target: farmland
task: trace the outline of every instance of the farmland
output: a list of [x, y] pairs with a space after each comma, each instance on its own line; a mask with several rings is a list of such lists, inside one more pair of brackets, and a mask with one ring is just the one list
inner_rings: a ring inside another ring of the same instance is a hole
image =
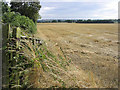
[[[75, 66], [79, 68], [81, 71], [81, 72], [70, 71], [73, 73], [76, 73], [78, 79], [82, 80], [81, 78], [87, 79], [89, 78], [88, 82], [95, 83], [96, 85], [90, 87], [116, 87], [117, 89], [118, 81], [118, 25], [116, 24], [84, 24], [66, 23], [39, 23], [41, 24], [37, 24], [37, 32], [34, 37], [38, 37], [42, 39], [46, 42], [46, 44], [50, 51], [54, 53], [57, 56], [62, 55], [64, 58], [65, 56], [73, 62]], [[81, 73], [82, 71], [82, 74], [77, 74], [80, 73]], [[84, 75], [82, 76], [78, 76], [80, 75]]]

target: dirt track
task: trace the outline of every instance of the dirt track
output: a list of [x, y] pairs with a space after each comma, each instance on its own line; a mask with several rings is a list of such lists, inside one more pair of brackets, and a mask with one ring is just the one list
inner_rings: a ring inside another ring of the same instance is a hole
[[91, 72], [94, 74], [94, 77], [99, 79], [102, 84], [101, 88], [102, 87], [117, 87], [118, 83], [118, 55], [118, 25], [116, 24], [77, 24], [59, 23], [42, 23], [37, 25], [38, 31], [35, 36], [38, 37], [39, 37], [47, 42], [49, 47], [56, 55], [61, 54], [61, 52], [60, 47], [61, 47], [63, 51], [75, 64], [77, 66], [86, 72], [86, 74], [90, 74], [88, 73]]

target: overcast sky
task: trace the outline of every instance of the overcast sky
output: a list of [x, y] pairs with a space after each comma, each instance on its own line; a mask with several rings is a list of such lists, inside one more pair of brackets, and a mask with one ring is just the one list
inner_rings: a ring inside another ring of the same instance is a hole
[[40, 12], [39, 12], [42, 17], [42, 19], [66, 19], [64, 18], [69, 19], [117, 19], [118, 17], [118, 3], [120, 0], [40, 0], [42, 8], [41, 8]]
[[[118, 19], [118, 3], [120, 0], [40, 0], [41, 5], [42, 7], [40, 11], [39, 12], [40, 16], [41, 14], [42, 19]], [[5, 0], [9, 2], [11, 0]], [[30, 0], [33, 1], [35, 0]], [[20, 0], [16, 0], [18, 1]]]

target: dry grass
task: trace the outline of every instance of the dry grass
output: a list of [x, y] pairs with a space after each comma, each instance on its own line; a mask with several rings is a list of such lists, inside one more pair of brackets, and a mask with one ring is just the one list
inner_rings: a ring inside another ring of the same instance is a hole
[[[118, 56], [118, 31], [117, 24], [78, 24], [58, 23], [47, 23], [41, 24], [43, 23], [39, 24], [38, 25], [38, 31], [36, 35], [35, 36], [40, 38], [46, 41], [47, 44], [45, 45], [47, 46], [49, 51], [50, 51], [55, 54], [54, 55], [58, 57], [60, 56], [67, 60], [71, 60], [73, 63], [68, 66], [70, 67], [67, 66], [68, 69], [65, 71], [70, 77], [71, 75], [71, 79], [65, 77], [67, 76], [63, 74], [61, 77], [66, 83], [66, 87], [74, 86], [85, 87], [90, 87], [92, 88], [99, 87], [103, 88], [102, 87], [106, 88], [113, 87], [118, 87], [118, 61], [117, 54]], [[72, 77], [75, 80], [73, 81], [72, 82]]]
[[[71, 62], [67, 56], [66, 56], [62, 50], [61, 48], [61, 52], [63, 54], [58, 56], [60, 57], [57, 57], [50, 52], [49, 51], [45, 45], [45, 44], [39, 47], [36, 45], [32, 45], [32, 43], [27, 41], [25, 45], [23, 45], [24, 52], [24, 56], [29, 59], [28, 60], [30, 63], [32, 60], [33, 64], [33, 67], [30, 68], [28, 74], [27, 72], [26, 77], [28, 77], [28, 88], [41, 88], [60, 87], [64, 88], [63, 87], [69, 88], [70, 87], [74, 88], [73, 87], [85, 88], [90, 87], [99, 87], [96, 83], [93, 78], [93, 73], [90, 73], [89, 78], [84, 72], [84, 71], [75, 66], [72, 61]], [[90, 79], [91, 77], [92, 79], [92, 80]]]

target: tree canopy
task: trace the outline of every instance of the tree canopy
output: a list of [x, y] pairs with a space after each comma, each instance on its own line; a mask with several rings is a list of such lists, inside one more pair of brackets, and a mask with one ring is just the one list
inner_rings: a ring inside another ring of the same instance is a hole
[[[16, 11], [16, 12], [11, 10], [12, 5], [10, 8], [10, 5], [9, 7], [7, 3], [3, 2], [2, 5], [2, 15], [3, 13], [2, 18], [2, 23], [8, 23], [12, 26], [10, 27], [19, 27], [26, 31], [26, 32], [31, 33], [35, 33], [36, 29], [37, 30], [35, 22], [33, 22], [33, 20], [34, 19], [34, 20], [37, 19], [37, 16], [35, 16], [36, 14], [38, 12], [36, 11], [35, 15], [34, 14], [33, 12], [35, 11], [31, 11], [33, 15], [34, 18], [33, 19], [31, 19], [27, 16], [23, 15], [21, 15], [21, 13]], [[22, 2], [13, 2], [16, 3], [19, 7], [23, 7], [19, 4]]]
[[20, 2], [12, 2], [10, 3], [11, 7], [11, 11], [18, 12], [22, 15], [26, 16], [33, 20], [34, 23], [38, 21], [37, 20], [39, 16], [39, 11], [41, 7], [39, 0], [37, 1], [39, 2], [24, 2], [26, 1]]
[[2, 2], [2, 14], [6, 13], [4, 12], [9, 12], [10, 10], [10, 8], [7, 3]]
[[21, 16], [19, 13], [11, 12], [6, 12], [3, 14], [2, 21], [3, 19], [3, 23], [7, 23], [11, 24], [11, 26], [15, 27], [19, 27], [26, 31], [26, 32], [31, 33], [35, 33], [36, 29], [37, 31], [35, 23], [30, 19], [29, 18], [25, 16]]

